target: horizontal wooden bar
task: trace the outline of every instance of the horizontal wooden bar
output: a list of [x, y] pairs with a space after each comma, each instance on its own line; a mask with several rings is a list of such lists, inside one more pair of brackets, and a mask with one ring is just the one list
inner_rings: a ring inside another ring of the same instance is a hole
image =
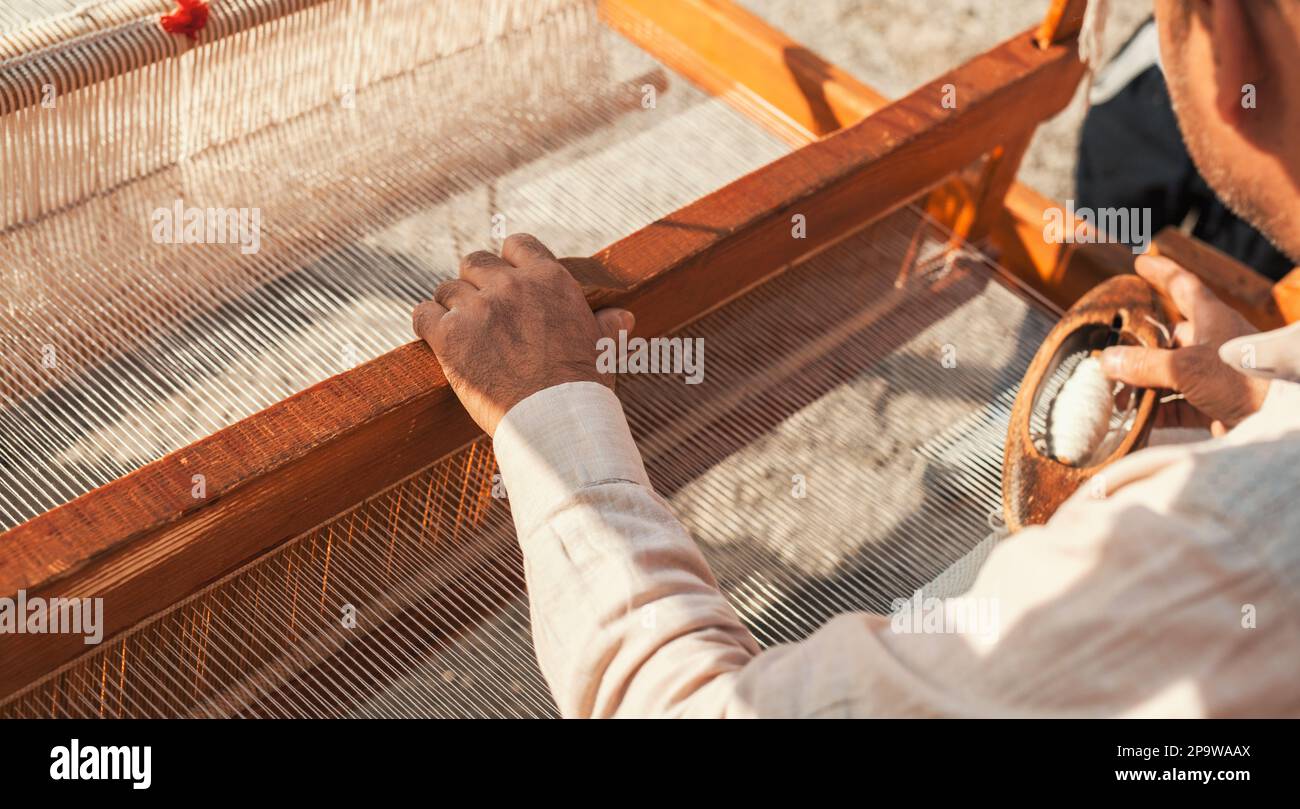
[[1042, 22], [1037, 30], [1036, 37], [1040, 45], [1045, 47], [1072, 39], [1080, 33], [1087, 8], [1088, 0], [1052, 0]]
[[[1005, 214], [994, 222], [991, 238], [999, 253], [1000, 261], [1035, 290], [1063, 309], [1067, 309], [1092, 288], [1114, 275], [1132, 272], [1135, 257], [1130, 248], [1121, 244], [1092, 240], [1092, 227], [1069, 216], [1065, 205], [1021, 183], [1015, 183], [1003, 199]], [[1045, 236], [1049, 210], [1059, 210], [1065, 232], [1075, 233], [1082, 237], [1073, 243], [1048, 241]]]
[[889, 103], [889, 99], [826, 61], [753, 14], [726, 0], [601, 0], [600, 11], [603, 20], [664, 63], [708, 92], [722, 97], [790, 142], [801, 145], [855, 123]]
[[[195, 47], [195, 40], [165, 32], [158, 21], [170, 8], [153, 0], [119, 0], [91, 14], [63, 15], [40, 22], [32, 27], [0, 38], [0, 62], [5, 63], [0, 75], [0, 116], [39, 104], [49, 83], [60, 96], [173, 57]], [[249, 30], [272, 19], [320, 5], [328, 0], [236, 0], [214, 5], [207, 25], [197, 35], [197, 42], [208, 43]], [[75, 40], [82, 58], [73, 60], [61, 49]]]
[[[611, 26], [705, 90], [719, 95], [755, 120], [791, 142], [808, 143], [855, 122], [888, 103], [885, 96], [728, 0], [602, 0], [601, 15]], [[1083, 235], [1079, 243], [1052, 243], [1044, 240], [1045, 212], [1056, 208], [1065, 217], [1064, 205], [1014, 180], [1015, 169], [1029, 144], [1029, 131], [1009, 134], [995, 154], [985, 182], [968, 184], [954, 178], [931, 196], [929, 212], [974, 241], [988, 234], [1003, 263], [1033, 289], [1064, 310], [1093, 287], [1115, 275], [1132, 272], [1134, 256], [1128, 247], [1098, 239], [1091, 225], [1070, 219], [1064, 229]], [[1300, 273], [1270, 289], [1266, 280], [1235, 260], [1175, 230], [1169, 228], [1158, 236], [1156, 252], [1163, 246], [1260, 328], [1300, 318]], [[1072, 40], [1079, 32], [1087, 4], [1081, 0], [1055, 0], [1034, 36], [1044, 46]]]
[[1296, 267], [1273, 286], [1272, 292], [1273, 298], [1285, 321], [1289, 323], [1300, 320], [1300, 267]]
[[[743, 9], [725, 0], [602, 0], [601, 14], [615, 29], [707, 91], [715, 93], [788, 142], [808, 143], [828, 134], [833, 126], [851, 124], [889, 103], [887, 97], [819, 57]], [[931, 193], [926, 211], [961, 234], [978, 239], [987, 234], [1012, 271], [1063, 310], [1104, 278], [1131, 269], [1131, 256], [1126, 258], [1122, 249], [1046, 244], [1042, 238], [1044, 208], [1058, 204], [1013, 179], [1019, 156], [997, 165], [986, 186], [955, 176]], [[1019, 133], [1007, 131], [1004, 145], [1021, 152], [1028, 145], [1029, 130]], [[689, 25], [696, 18], [708, 19], [707, 25]], [[786, 53], [801, 53], [802, 59], [786, 58]], [[827, 113], [830, 98], [837, 102]]]
[[[222, 431], [0, 535], [0, 593], [103, 598], [107, 638], [175, 602], [239, 564], [407, 477], [473, 437], [477, 431], [452, 394], [436, 361], [425, 345], [414, 342], [306, 390]], [[849, 128], [798, 150], [648, 226], [595, 255], [610, 289], [592, 304], [618, 303], [634, 310], [642, 334], [659, 334], [694, 319], [788, 266], [893, 211], [1025, 126], [1056, 113], [1067, 101], [1081, 69], [1072, 45], [1039, 49], [1028, 31], [977, 57]], [[18, 635], [0, 639], [0, 695], [8, 694], [85, 650], [78, 636]], [[941, 104], [944, 84], [955, 84], [964, 102], [952, 109]], [[192, 497], [195, 474], [206, 476], [206, 498]], [[804, 216], [806, 236], [796, 239], [792, 225], [795, 215]]]
[[1216, 294], [1262, 330], [1278, 328], [1286, 322], [1274, 296], [1274, 287], [1268, 278], [1212, 246], [1170, 226], [1161, 230], [1154, 239], [1150, 252], [1168, 257], [1202, 279]]

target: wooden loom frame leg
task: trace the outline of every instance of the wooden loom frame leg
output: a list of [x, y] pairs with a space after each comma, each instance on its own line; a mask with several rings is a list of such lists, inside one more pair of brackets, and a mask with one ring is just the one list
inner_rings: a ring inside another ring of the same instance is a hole
[[1089, 0], [1053, 0], [1036, 33], [1036, 39], [1041, 48], [1064, 42], [1075, 37], [1080, 33]]
[[989, 152], [967, 180], [955, 180], [934, 190], [927, 200], [927, 212], [952, 230], [954, 241], [977, 242], [989, 237], [995, 226], [1006, 214], [1004, 200], [1015, 182], [1016, 175], [1036, 129], [1032, 128], [1009, 139]]
[[[788, 142], [803, 145], [852, 124], [887, 104], [889, 99], [840, 68], [828, 62], [755, 15], [726, 0], [602, 0], [601, 16], [610, 26], [702, 88], [722, 98]], [[1036, 125], [997, 146], [968, 182], [955, 176], [933, 192], [927, 205], [928, 213], [952, 229], [958, 238], [977, 239], [987, 234], [1002, 210], [1001, 201], [1013, 181]], [[943, 93], [934, 96], [934, 104], [943, 103]]]
[[[608, 24], [661, 61], [788, 141], [805, 144], [829, 133], [833, 125], [849, 125], [889, 102], [885, 96], [836, 66], [832, 65], [763, 20], [727, 0], [601, 0], [601, 14]], [[1036, 271], [1022, 273], [1030, 283], [1063, 308], [1073, 301], [1051, 285], [1060, 255], [1049, 255], [1022, 240], [1034, 234], [1003, 224], [1008, 212], [1002, 201], [1020, 186], [1014, 179], [1038, 122], [1005, 138], [980, 165], [944, 182], [927, 197], [926, 212], [953, 230], [955, 237], [976, 240], [989, 236], [1001, 252], [1049, 265], [1032, 264]], [[941, 86], [931, 102], [942, 105], [947, 94]], [[1122, 268], [1091, 279], [1081, 292]], [[1041, 241], [1041, 209], [1036, 213], [1037, 241]]]
[[820, 57], [753, 14], [726, 0], [602, 0], [599, 11], [604, 21], [640, 47], [711, 94], [718, 95], [792, 145], [801, 146], [857, 122], [889, 103], [889, 99]]

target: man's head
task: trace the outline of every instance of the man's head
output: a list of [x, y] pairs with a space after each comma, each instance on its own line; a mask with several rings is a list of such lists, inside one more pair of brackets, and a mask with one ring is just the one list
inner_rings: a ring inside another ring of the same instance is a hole
[[1227, 205], [1266, 234], [1281, 249], [1300, 262], [1300, 0], [1155, 0], [1162, 60], [1173, 103], [1187, 146], [1199, 170]]

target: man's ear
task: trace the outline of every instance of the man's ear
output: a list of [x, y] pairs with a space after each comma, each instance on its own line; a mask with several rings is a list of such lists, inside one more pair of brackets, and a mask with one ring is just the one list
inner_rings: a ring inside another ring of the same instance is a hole
[[1251, 87], [1256, 95], [1268, 79], [1261, 51], [1263, 44], [1257, 36], [1246, 8], [1250, 4], [1231, 0], [1214, 0], [1210, 16], [1210, 35], [1215, 63], [1216, 104], [1224, 120], [1247, 137], [1251, 136], [1249, 115], [1256, 107], [1247, 108], [1242, 99]]

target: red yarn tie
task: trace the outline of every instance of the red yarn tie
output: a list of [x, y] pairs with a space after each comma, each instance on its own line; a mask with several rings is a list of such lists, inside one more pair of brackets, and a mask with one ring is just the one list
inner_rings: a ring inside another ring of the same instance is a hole
[[161, 24], [164, 30], [173, 34], [184, 34], [192, 40], [197, 39], [197, 34], [207, 23], [210, 10], [205, 0], [175, 0], [178, 6], [176, 10], [161, 17]]

